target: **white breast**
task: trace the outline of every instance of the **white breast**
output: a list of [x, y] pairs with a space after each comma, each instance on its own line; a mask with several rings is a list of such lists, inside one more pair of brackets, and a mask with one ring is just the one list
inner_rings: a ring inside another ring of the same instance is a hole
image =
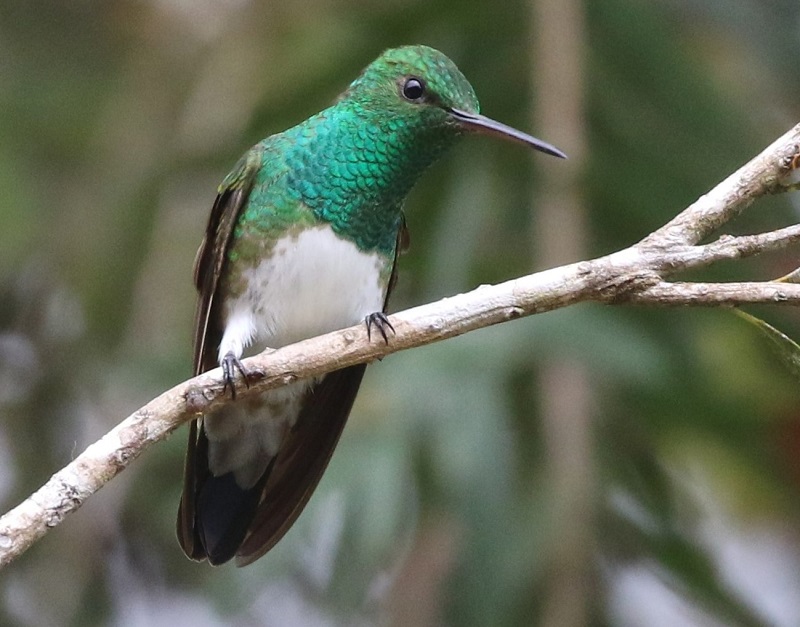
[[295, 236], [287, 236], [276, 243], [272, 255], [245, 274], [247, 288], [241, 297], [227, 304], [225, 329], [219, 350], [220, 360], [229, 350], [239, 357], [250, 344], [257, 352], [267, 347], [277, 348], [296, 341], [355, 324], [371, 313], [382, 310], [386, 291], [380, 281], [382, 258], [376, 253], [363, 253], [353, 243], [341, 238], [327, 225], [306, 230]]
[[[380, 281], [384, 260], [376, 253], [363, 253], [352, 243], [337, 236], [329, 226], [321, 226], [278, 240], [271, 256], [245, 273], [246, 288], [240, 297], [227, 302], [224, 314], [225, 326], [219, 349], [220, 361], [229, 351], [238, 357], [281, 346], [358, 323], [368, 315], [383, 309], [385, 290]], [[298, 382], [206, 416], [204, 422], [209, 444], [209, 467], [216, 476], [233, 471], [241, 488], [254, 485], [278, 450], [286, 432], [294, 423], [299, 412], [302, 395], [313, 382], [308, 380]]]

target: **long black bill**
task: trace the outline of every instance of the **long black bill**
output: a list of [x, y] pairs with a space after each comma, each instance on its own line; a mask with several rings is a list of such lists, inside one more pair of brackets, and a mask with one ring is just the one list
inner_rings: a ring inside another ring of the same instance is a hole
[[465, 129], [510, 140], [523, 144], [550, 155], [566, 159], [566, 154], [550, 144], [529, 135], [511, 127], [479, 114], [471, 113], [459, 109], [449, 108], [448, 113]]

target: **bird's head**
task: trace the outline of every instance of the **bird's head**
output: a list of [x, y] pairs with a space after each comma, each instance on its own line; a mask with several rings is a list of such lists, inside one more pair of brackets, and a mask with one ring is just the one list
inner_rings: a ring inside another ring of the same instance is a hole
[[342, 96], [342, 100], [371, 115], [378, 115], [391, 127], [393, 122], [397, 127], [448, 133], [454, 136], [467, 132], [474, 132], [496, 136], [527, 145], [535, 149], [565, 159], [564, 153], [547, 143], [480, 114], [478, 100], [471, 85], [454, 63], [441, 52], [427, 46], [415, 45], [387, 50], [367, 67]]

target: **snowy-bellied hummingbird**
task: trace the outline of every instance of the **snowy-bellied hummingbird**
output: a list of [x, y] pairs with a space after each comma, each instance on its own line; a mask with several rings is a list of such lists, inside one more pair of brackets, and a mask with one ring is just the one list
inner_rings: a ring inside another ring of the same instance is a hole
[[[222, 365], [225, 385], [235, 397], [236, 373], [246, 374], [239, 359], [245, 356], [363, 322], [386, 341], [391, 327], [384, 313], [397, 270], [397, 258], [408, 240], [402, 204], [418, 177], [462, 135], [472, 132], [499, 136], [561, 158], [566, 155], [551, 145], [481, 115], [473, 87], [448, 57], [433, 48], [417, 45], [387, 50], [368, 66], [332, 106], [284, 132], [270, 136], [249, 149], [221, 184], [195, 261], [194, 280], [199, 293], [194, 342], [194, 368], [196, 375]], [[295, 522], [321, 478], [344, 427], [365, 370], [363, 363], [253, 396], [241, 398], [192, 422], [177, 526], [180, 545], [190, 558], [220, 564], [235, 557], [238, 565], [250, 564], [271, 549]]]

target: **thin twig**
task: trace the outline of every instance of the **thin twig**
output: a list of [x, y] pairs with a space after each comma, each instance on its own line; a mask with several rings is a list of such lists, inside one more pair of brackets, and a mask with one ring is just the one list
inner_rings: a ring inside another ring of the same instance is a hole
[[785, 178], [796, 165], [795, 161], [800, 143], [800, 123], [774, 142], [758, 155], [704, 195], [664, 226], [645, 238], [643, 244], [665, 248], [677, 244], [697, 244], [743, 210], [755, 199], [766, 194], [784, 191], [790, 187]]
[[772, 282], [703, 283], [661, 282], [629, 295], [627, 299], [631, 303], [661, 306], [733, 306], [748, 304], [799, 305], [800, 301], [800, 285]]

